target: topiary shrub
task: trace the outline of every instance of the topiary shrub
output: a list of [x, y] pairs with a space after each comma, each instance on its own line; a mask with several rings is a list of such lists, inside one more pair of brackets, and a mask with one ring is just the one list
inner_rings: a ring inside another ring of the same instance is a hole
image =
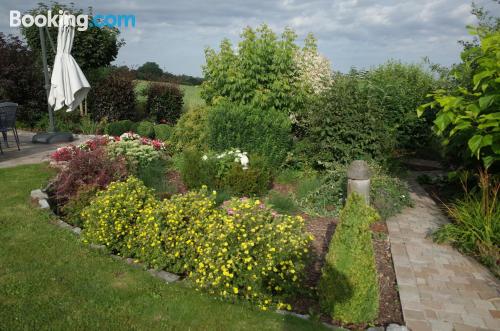
[[154, 130], [155, 138], [162, 141], [166, 141], [170, 139], [172, 135], [173, 131], [173, 127], [167, 124], [159, 124], [154, 126]]
[[83, 210], [82, 215], [84, 222], [84, 226], [83, 237], [85, 242], [105, 245], [111, 250], [123, 254], [130, 254], [134, 240], [138, 234], [135, 225], [138, 217], [144, 213], [157, 203], [151, 190], [145, 187], [143, 183], [135, 177], [131, 176], [125, 182], [115, 182], [109, 185], [107, 189], [97, 193], [96, 197], [90, 205]]
[[143, 137], [154, 138], [155, 132], [153, 123], [148, 121], [140, 121], [137, 127], [137, 134], [138, 134]]
[[149, 117], [155, 121], [161, 123], [167, 123], [173, 125], [177, 122], [181, 115], [183, 106], [183, 92], [177, 85], [162, 83], [164, 84], [157, 83], [153, 83], [149, 86], [146, 108]]
[[292, 145], [291, 136], [291, 124], [288, 116], [283, 113], [270, 109], [261, 109], [251, 106], [245, 106], [224, 102], [212, 108], [208, 115], [209, 144], [212, 149], [221, 152], [228, 149], [238, 147], [250, 153], [259, 155], [265, 158], [268, 163], [273, 166], [277, 166], [281, 165]]
[[179, 152], [185, 150], [193, 150], [206, 151], [208, 148], [208, 117], [209, 109], [206, 107], [196, 107], [198, 108], [193, 108], [182, 114], [178, 122], [175, 126], [172, 135], [171, 142], [175, 150]]
[[126, 132], [131, 132], [129, 131], [135, 132], [134, 127], [135, 123], [130, 120], [120, 120], [122, 121], [109, 122], [105, 130], [106, 134], [113, 136], [119, 136]]
[[113, 121], [129, 119], [132, 120], [136, 118], [135, 109], [135, 98], [133, 82], [132, 78], [128, 75], [125, 75], [115, 72], [104, 79], [89, 92], [89, 97], [90, 111], [93, 119], [99, 121], [105, 117], [109, 121]]
[[340, 221], [332, 238], [322, 271], [319, 287], [320, 302], [322, 309], [334, 319], [343, 323], [363, 323], [372, 321], [378, 316], [379, 300], [378, 281], [374, 255], [369, 225], [379, 219], [377, 213], [370, 207], [366, 205], [362, 197], [353, 193], [348, 199], [340, 214]]

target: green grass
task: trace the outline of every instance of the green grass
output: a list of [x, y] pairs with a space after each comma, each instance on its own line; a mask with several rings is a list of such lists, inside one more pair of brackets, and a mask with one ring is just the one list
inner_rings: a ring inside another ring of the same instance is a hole
[[167, 284], [151, 276], [145, 271], [136, 269], [101, 252], [93, 250], [79, 241], [75, 235], [52, 224], [49, 213], [33, 207], [28, 199], [30, 190], [41, 187], [54, 173], [43, 164], [0, 169], [0, 180], [4, 194], [0, 194], [0, 329], [7, 330], [35, 329], [46, 330], [158, 330], [322, 330], [322, 326], [290, 316], [283, 316], [270, 312], [258, 311], [247, 304], [222, 302], [188, 287], [184, 283]]
[[[183, 100], [186, 108], [189, 109], [193, 107], [206, 105], [200, 94], [201, 88], [198, 86], [180, 85], [180, 88], [184, 91], [184, 96]], [[138, 103], [146, 103], [147, 99], [146, 95], [147, 91], [147, 87], [150, 82], [143, 80], [135, 80], [135, 91], [137, 98]]]

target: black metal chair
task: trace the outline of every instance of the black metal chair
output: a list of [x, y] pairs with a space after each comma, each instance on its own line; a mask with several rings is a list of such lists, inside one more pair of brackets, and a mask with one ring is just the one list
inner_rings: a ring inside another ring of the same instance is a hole
[[0, 104], [0, 132], [2, 132], [3, 138], [7, 148], [9, 147], [7, 139], [7, 131], [12, 130], [14, 137], [18, 150], [20, 150], [20, 143], [19, 138], [16, 127], [16, 116], [18, 104], [10, 102], [4, 102]]

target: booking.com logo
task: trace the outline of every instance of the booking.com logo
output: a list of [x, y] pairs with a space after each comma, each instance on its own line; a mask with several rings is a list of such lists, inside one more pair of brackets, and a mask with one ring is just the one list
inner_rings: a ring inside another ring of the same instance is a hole
[[126, 14], [128, 15], [100, 14], [94, 15], [89, 22], [89, 15], [83, 14], [76, 15], [64, 13], [61, 9], [57, 14], [53, 15], [52, 11], [48, 10], [47, 15], [39, 14], [34, 16], [29, 14], [22, 15], [20, 11], [16, 10], [10, 10], [10, 27], [30, 27], [34, 25], [38, 27], [57, 27], [64, 14], [69, 17], [71, 21], [73, 21], [78, 31], [84, 31], [88, 29], [89, 25], [101, 28], [102, 27], [135, 27], [136, 21], [135, 15]]

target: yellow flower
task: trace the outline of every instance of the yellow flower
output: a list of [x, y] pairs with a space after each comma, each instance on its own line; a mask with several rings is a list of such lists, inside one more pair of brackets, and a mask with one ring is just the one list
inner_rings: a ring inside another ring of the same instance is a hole
[[233, 287], [233, 292], [236, 294], [238, 294], [239, 291], [237, 287]]

